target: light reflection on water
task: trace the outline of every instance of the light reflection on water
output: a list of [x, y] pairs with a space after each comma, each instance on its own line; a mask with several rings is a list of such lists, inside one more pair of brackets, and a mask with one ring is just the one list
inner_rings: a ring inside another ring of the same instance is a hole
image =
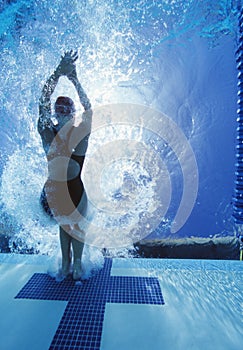
[[[135, 259], [131, 262], [125, 263], [121, 259], [113, 262], [114, 270], [114, 274], [118, 274], [155, 277], [159, 279], [161, 288], [165, 302], [162, 321], [167, 323], [160, 326], [164, 328], [173, 329], [173, 332], [169, 335], [169, 339], [173, 338], [173, 347], [177, 349], [188, 349], [190, 343], [190, 348], [194, 349], [199, 349], [203, 348], [208, 349], [220, 348], [231, 349], [240, 349], [243, 337], [243, 300], [242, 293], [243, 283], [241, 262], [185, 260], [176, 259], [146, 259], [146, 262], [139, 259]], [[147, 312], [150, 312], [149, 307]]]
[[242, 322], [243, 308], [242, 290], [243, 282], [241, 272], [213, 271], [209, 271], [167, 270], [160, 277], [162, 287], [166, 298], [167, 289], [169, 291], [168, 304], [169, 308], [180, 308], [186, 311], [178, 321], [178, 324], [183, 323], [189, 324], [191, 329], [201, 334], [202, 342], [204, 337], [213, 336], [216, 340], [216, 344], [218, 334], [224, 333], [225, 340], [225, 348], [230, 348], [234, 342], [236, 348], [242, 342], [243, 332], [243, 320]]

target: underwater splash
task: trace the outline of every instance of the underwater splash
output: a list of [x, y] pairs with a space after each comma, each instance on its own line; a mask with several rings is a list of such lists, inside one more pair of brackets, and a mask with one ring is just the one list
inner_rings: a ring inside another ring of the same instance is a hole
[[[0, 17], [1, 73], [2, 79], [0, 115], [1, 175], [1, 234], [10, 237], [10, 250], [16, 252], [29, 252], [52, 254], [58, 245], [57, 225], [42, 212], [39, 202], [39, 196], [47, 176], [47, 164], [36, 126], [38, 115], [38, 101], [43, 84], [57, 64], [61, 54], [68, 49], [77, 49], [79, 54], [77, 69], [78, 75], [94, 109], [111, 103], [130, 103], [151, 107], [169, 116], [180, 128], [194, 149], [202, 181], [199, 187], [199, 198], [196, 204], [195, 213], [185, 231], [178, 231], [178, 236], [198, 236], [222, 233], [232, 234], [232, 226], [228, 222], [231, 173], [234, 160], [228, 161], [228, 177], [219, 181], [210, 178], [209, 169], [213, 162], [210, 139], [215, 133], [217, 120], [223, 112], [232, 116], [234, 109], [234, 47], [236, 42], [238, 1], [164, 1], [160, 3], [153, 1], [104, 0], [100, 1], [54, 0], [51, 6], [45, 1], [20, 0], [1, 7]], [[128, 160], [122, 163], [114, 161], [103, 170], [100, 187], [107, 199], [126, 195], [130, 192], [139, 193], [133, 215], [139, 216], [142, 212], [141, 203], [146, 204], [145, 197], [151, 198], [155, 195], [152, 181], [142, 162], [136, 164]], [[171, 178], [172, 194], [171, 205], [167, 215], [159, 217], [160, 224], [154, 231], [155, 237], [171, 237], [170, 226], [176, 214], [182, 194], [182, 177], [181, 170], [170, 147], [157, 133], [148, 136], [147, 141], [165, 162]], [[129, 129], [122, 127], [105, 127], [92, 137], [91, 147], [106, 145], [107, 140], [141, 140], [141, 131], [134, 125]], [[61, 79], [52, 99], [65, 93], [71, 95], [78, 107], [78, 96], [67, 80]], [[206, 82], [205, 76], [209, 77], [213, 70], [215, 80], [227, 66], [223, 84], [210, 88], [210, 82]], [[217, 107], [214, 102], [223, 98], [216, 93], [221, 89], [226, 96], [225, 106]], [[219, 140], [227, 138], [233, 127], [233, 122], [229, 123], [229, 129], [218, 134]], [[210, 205], [206, 198], [217, 190], [215, 201]], [[222, 47], [232, 54], [222, 58]], [[232, 160], [233, 150], [229, 147], [227, 157]], [[219, 187], [227, 188], [224, 197]], [[217, 169], [224, 172], [222, 161]], [[99, 220], [105, 222], [108, 218], [99, 216]], [[232, 145], [232, 136], [227, 143]], [[210, 141], [202, 146], [205, 139]], [[112, 176], [116, 181], [109, 181]], [[79, 116], [83, 110], [78, 109]], [[200, 151], [203, 147], [205, 155]]]

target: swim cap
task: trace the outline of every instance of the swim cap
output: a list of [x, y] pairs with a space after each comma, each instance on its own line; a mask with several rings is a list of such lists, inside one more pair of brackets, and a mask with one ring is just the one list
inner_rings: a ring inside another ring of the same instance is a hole
[[57, 113], [66, 114], [66, 115], [71, 114], [75, 112], [75, 108], [73, 100], [71, 98], [64, 96], [59, 96], [56, 101], [55, 104], [55, 110]]

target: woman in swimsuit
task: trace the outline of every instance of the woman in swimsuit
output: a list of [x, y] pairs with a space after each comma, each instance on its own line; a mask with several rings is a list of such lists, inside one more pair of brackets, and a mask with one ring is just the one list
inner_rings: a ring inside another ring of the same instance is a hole
[[[42, 144], [48, 159], [49, 177], [44, 186], [41, 196], [41, 203], [43, 208], [50, 216], [55, 217], [59, 223], [61, 217], [68, 217], [77, 208], [81, 215], [86, 203], [86, 197], [81, 177], [91, 126], [91, 120], [92, 114], [90, 102], [79, 81], [77, 75], [75, 63], [78, 57], [77, 52], [69, 51], [63, 55], [59, 64], [53, 74], [49, 77], [44, 86], [42, 92], [39, 102], [39, 108], [38, 131], [42, 139]], [[73, 280], [79, 280], [82, 274], [81, 263], [82, 254], [84, 243], [70, 236], [71, 224], [62, 225], [59, 226], [62, 257], [62, 275], [65, 277], [69, 274], [71, 262], [71, 245], [73, 252]], [[66, 76], [73, 84], [78, 94], [81, 103], [84, 109], [83, 120], [79, 125], [74, 134], [75, 108], [73, 101], [69, 97], [63, 96], [59, 96], [55, 103], [55, 112], [53, 117], [51, 107], [51, 97], [61, 76]], [[79, 139], [73, 142], [73, 135], [76, 134], [76, 140], [78, 131]], [[57, 121], [54, 125], [53, 118]]]

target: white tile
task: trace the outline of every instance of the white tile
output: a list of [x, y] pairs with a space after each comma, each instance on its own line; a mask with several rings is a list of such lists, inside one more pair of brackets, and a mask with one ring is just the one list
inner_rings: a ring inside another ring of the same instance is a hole
[[135, 350], [133, 349], [146, 350], [150, 349], [157, 350], [161, 350], [162, 346], [166, 341], [167, 345], [170, 341], [170, 336], [167, 331], [168, 325], [164, 328], [165, 320], [165, 314], [162, 309], [164, 307], [160, 305], [153, 305], [117, 304], [106, 304], [106, 310], [104, 322], [101, 346], [101, 350]]
[[44, 350], [49, 348], [54, 335], [65, 309], [67, 303], [62, 301], [49, 301], [35, 300], [17, 299], [6, 304], [5, 307], [4, 314], [1, 309], [0, 331], [1, 329], [0, 345], [0, 349], [7, 350]]
[[40, 265], [20, 264], [10, 264], [0, 263], [0, 316], [0, 349], [7, 350], [23, 349], [24, 350], [41, 350], [48, 349], [50, 345], [67, 304], [65, 301], [50, 301], [23, 299], [13, 299], [35, 272], [45, 272], [46, 267]]

